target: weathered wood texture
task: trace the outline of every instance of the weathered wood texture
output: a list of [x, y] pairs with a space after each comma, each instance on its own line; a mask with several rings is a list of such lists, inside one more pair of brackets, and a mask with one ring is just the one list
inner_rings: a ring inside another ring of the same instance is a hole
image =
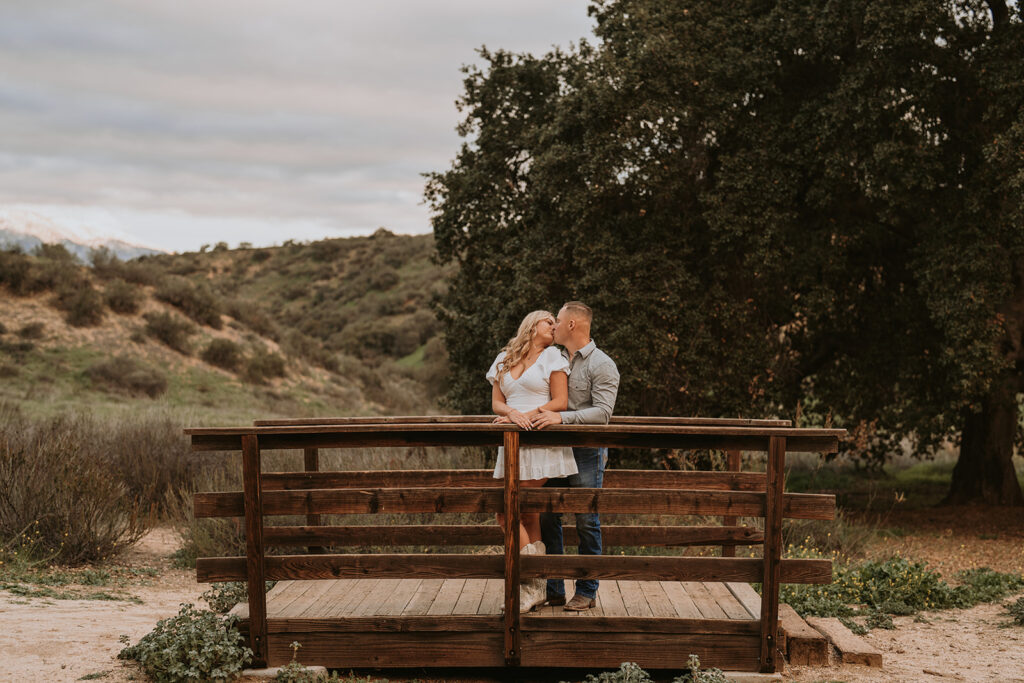
[[505, 665], [501, 630], [472, 632], [460, 631], [374, 632], [288, 633], [276, 633], [271, 639], [268, 657], [270, 666], [281, 666], [291, 661], [293, 653], [290, 644], [296, 640], [302, 643], [302, 661], [334, 668], [372, 667], [377, 668], [466, 667], [497, 667]]
[[263, 536], [263, 514], [259, 479], [261, 467], [260, 449], [257, 437], [246, 435], [242, 441], [243, 487], [247, 555], [245, 559], [245, 568], [244, 577], [247, 582], [247, 591], [250, 623], [249, 632], [249, 645], [253, 652], [253, 659], [258, 664], [267, 662], [267, 654], [266, 609]]
[[[322, 489], [265, 491], [262, 495], [263, 513], [269, 515], [347, 514], [446, 512], [496, 513], [504, 510], [502, 490], [492, 488], [428, 488], [395, 489]], [[740, 491], [650, 489], [646, 490], [552, 489], [529, 488], [521, 491], [519, 495], [521, 512], [579, 512], [694, 515], [765, 516], [765, 493]], [[785, 494], [779, 496], [782, 518], [831, 520], [834, 516], [835, 496], [819, 494]], [[244, 516], [243, 496], [237, 492], [195, 493], [194, 514], [198, 518]]]
[[[783, 483], [786, 447], [786, 440], [782, 437], [773, 437], [770, 442], [766, 472], [767, 480], [765, 513], [765, 535], [764, 539], [761, 614], [760, 671], [764, 673], [775, 672], [777, 665], [778, 599], [779, 583], [786, 580], [783, 575], [781, 558], [783, 506]], [[822, 583], [831, 583], [831, 563], [829, 563], [829, 576]]]
[[[265, 545], [281, 547], [318, 545], [342, 547], [346, 546], [475, 545], [502, 545], [504, 536], [500, 527], [489, 525], [364, 525], [314, 526], [268, 526], [264, 528]], [[763, 541], [763, 533], [751, 527], [651, 526], [613, 526], [602, 526], [602, 537], [605, 547], [628, 546], [668, 546], [672, 547], [756, 545]], [[563, 528], [564, 542], [569, 548], [578, 543], [576, 527], [566, 524]]]
[[843, 664], [855, 664], [874, 667], [881, 667], [884, 663], [882, 653], [864, 640], [854, 634], [835, 617], [808, 617], [806, 621], [812, 627], [821, 633], [837, 650]]
[[830, 647], [827, 638], [808, 624], [787, 604], [779, 604], [780, 628], [785, 637], [785, 652], [790, 664], [812, 666], [829, 666]]
[[689, 654], [696, 654], [704, 666], [736, 671], [756, 671], [758, 647], [758, 635], [741, 635], [653, 633], [589, 632], [582, 638], [577, 630], [555, 631], [524, 630], [522, 639], [523, 655], [521, 665], [528, 667], [561, 667], [618, 668], [622, 662], [629, 661], [650, 669], [674, 669], [685, 668]]
[[[394, 470], [265, 473], [261, 480], [263, 491], [284, 490], [340, 488], [356, 488], [463, 487], [479, 488], [483, 487], [502, 488], [502, 480], [493, 478], [493, 470]], [[756, 491], [765, 491], [765, 478], [763, 473], [650, 470], [622, 470], [613, 469], [605, 471], [604, 489], [639, 488]]]
[[[270, 420], [254, 420], [254, 426], [300, 426], [323, 425], [372, 424], [434, 424], [493, 423], [494, 415], [446, 415], [444, 416], [403, 416], [298, 418]], [[610, 424], [706, 425], [790, 427], [792, 421], [786, 420], [728, 418], [678, 417], [649, 416], [611, 416]]]
[[557, 425], [542, 430], [520, 431], [515, 426], [478, 423], [435, 423], [431, 424], [353, 424], [191, 429], [185, 431], [192, 437], [193, 451], [240, 450], [242, 434], [259, 435], [263, 449], [441, 446], [497, 446], [503, 444], [503, 432], [518, 432], [522, 446], [607, 446], [625, 448], [702, 448], [767, 451], [770, 437], [786, 437], [789, 451], [834, 452], [844, 430], [816, 429], [796, 429], [788, 427], [640, 424], [581, 425]]
[[519, 590], [521, 574], [520, 539], [519, 470], [519, 436], [517, 432], [506, 432], [504, 436], [504, 465], [505, 469], [504, 488], [503, 529], [505, 539], [504, 550], [504, 656], [506, 665], [517, 666], [521, 663], [521, 631], [519, 621], [520, 600]]
[[[389, 554], [343, 555], [292, 555], [268, 556], [264, 557], [265, 578], [271, 580], [297, 579], [316, 580], [322, 579], [379, 577], [386, 578], [497, 578], [503, 576], [504, 558], [498, 555]], [[227, 557], [223, 558], [198, 558], [197, 563], [197, 575], [199, 582], [218, 582], [242, 580], [247, 576], [245, 558]]]
[[[731, 450], [727, 452], [727, 468], [730, 473], [739, 473], [742, 462], [742, 455], [740, 451], [736, 450]], [[735, 557], [735, 545], [723, 545], [721, 552], [721, 557]], [[722, 526], [732, 526], [737, 524], [738, 518], [732, 515], [726, 515], [722, 517]], [[761, 485], [764, 486], [764, 477], [756, 477], [761, 480]]]

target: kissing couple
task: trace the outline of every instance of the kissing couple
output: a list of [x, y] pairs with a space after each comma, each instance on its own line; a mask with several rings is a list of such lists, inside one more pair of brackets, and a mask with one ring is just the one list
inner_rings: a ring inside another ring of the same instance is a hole
[[[607, 424], [612, 416], [619, 383], [619, 374], [614, 361], [597, 347], [590, 335], [593, 313], [590, 307], [579, 301], [571, 301], [564, 304], [555, 317], [549, 311], [534, 311], [525, 317], [516, 333], [497, 356], [485, 376], [492, 385], [492, 409], [496, 416], [494, 423], [514, 423], [524, 430], [541, 429], [554, 424]], [[568, 487], [601, 488], [607, 459], [607, 448], [525, 447], [519, 451], [521, 487]], [[523, 582], [520, 588], [520, 608], [524, 613], [544, 604], [563, 607], [568, 611], [584, 611], [595, 607], [599, 582], [595, 580], [576, 580], [574, 597], [566, 603], [564, 580], [533, 579]], [[523, 513], [520, 522], [521, 554], [563, 554], [561, 513]], [[576, 513], [580, 555], [602, 555], [602, 546], [599, 519], [597, 513]], [[499, 448], [494, 478], [504, 478], [504, 448]]]

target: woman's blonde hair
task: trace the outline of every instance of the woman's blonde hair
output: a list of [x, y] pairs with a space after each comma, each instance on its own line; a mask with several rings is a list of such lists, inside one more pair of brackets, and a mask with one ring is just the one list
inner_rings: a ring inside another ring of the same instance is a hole
[[511, 338], [502, 351], [506, 354], [498, 365], [496, 381], [500, 382], [502, 376], [511, 369], [523, 361], [529, 351], [537, 325], [544, 319], [554, 320], [553, 314], [548, 311], [538, 310], [530, 313], [523, 319], [515, 336]]

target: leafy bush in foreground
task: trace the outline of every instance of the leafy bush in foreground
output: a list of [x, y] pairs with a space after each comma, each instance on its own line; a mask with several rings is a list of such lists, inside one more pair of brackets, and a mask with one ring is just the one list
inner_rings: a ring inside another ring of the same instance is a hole
[[[233, 616], [223, 618], [210, 611], [196, 609], [192, 604], [183, 604], [177, 616], [159, 621], [153, 631], [146, 635], [135, 646], [127, 646], [118, 654], [118, 658], [137, 660], [153, 680], [159, 683], [176, 683], [186, 681], [226, 681], [236, 677], [252, 657], [252, 651], [244, 645], [244, 639], [237, 629], [237, 618]], [[130, 641], [126, 635], [120, 640], [127, 645]]]
[[[986, 567], [959, 572], [955, 575], [961, 585], [951, 586], [939, 574], [920, 562], [911, 562], [903, 558], [891, 558], [883, 561], [869, 561], [857, 565], [847, 564], [834, 564], [832, 584], [823, 585], [800, 585], [784, 584], [780, 590], [780, 601], [789, 604], [801, 615], [848, 617], [866, 613], [870, 617], [875, 614], [908, 615], [924, 610], [970, 607], [978, 603], [994, 601], [1024, 587], [1024, 576], [996, 572]], [[884, 627], [886, 620], [876, 616], [868, 624]]]
[[[605, 672], [597, 675], [589, 674], [582, 683], [653, 683], [653, 680], [648, 673], [635, 663], [628, 662], [622, 664], [618, 670], [613, 672]], [[691, 654], [688, 659], [688, 672], [673, 679], [671, 683], [728, 683], [729, 680], [720, 669], [715, 668], [705, 669], [701, 668], [699, 657]]]

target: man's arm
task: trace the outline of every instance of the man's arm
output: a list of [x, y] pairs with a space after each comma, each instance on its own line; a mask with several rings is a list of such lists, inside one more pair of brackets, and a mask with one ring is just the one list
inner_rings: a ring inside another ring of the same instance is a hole
[[594, 369], [591, 390], [592, 406], [576, 411], [561, 411], [560, 416], [563, 424], [608, 424], [613, 413], [620, 377], [614, 362], [610, 358], [606, 358]]

